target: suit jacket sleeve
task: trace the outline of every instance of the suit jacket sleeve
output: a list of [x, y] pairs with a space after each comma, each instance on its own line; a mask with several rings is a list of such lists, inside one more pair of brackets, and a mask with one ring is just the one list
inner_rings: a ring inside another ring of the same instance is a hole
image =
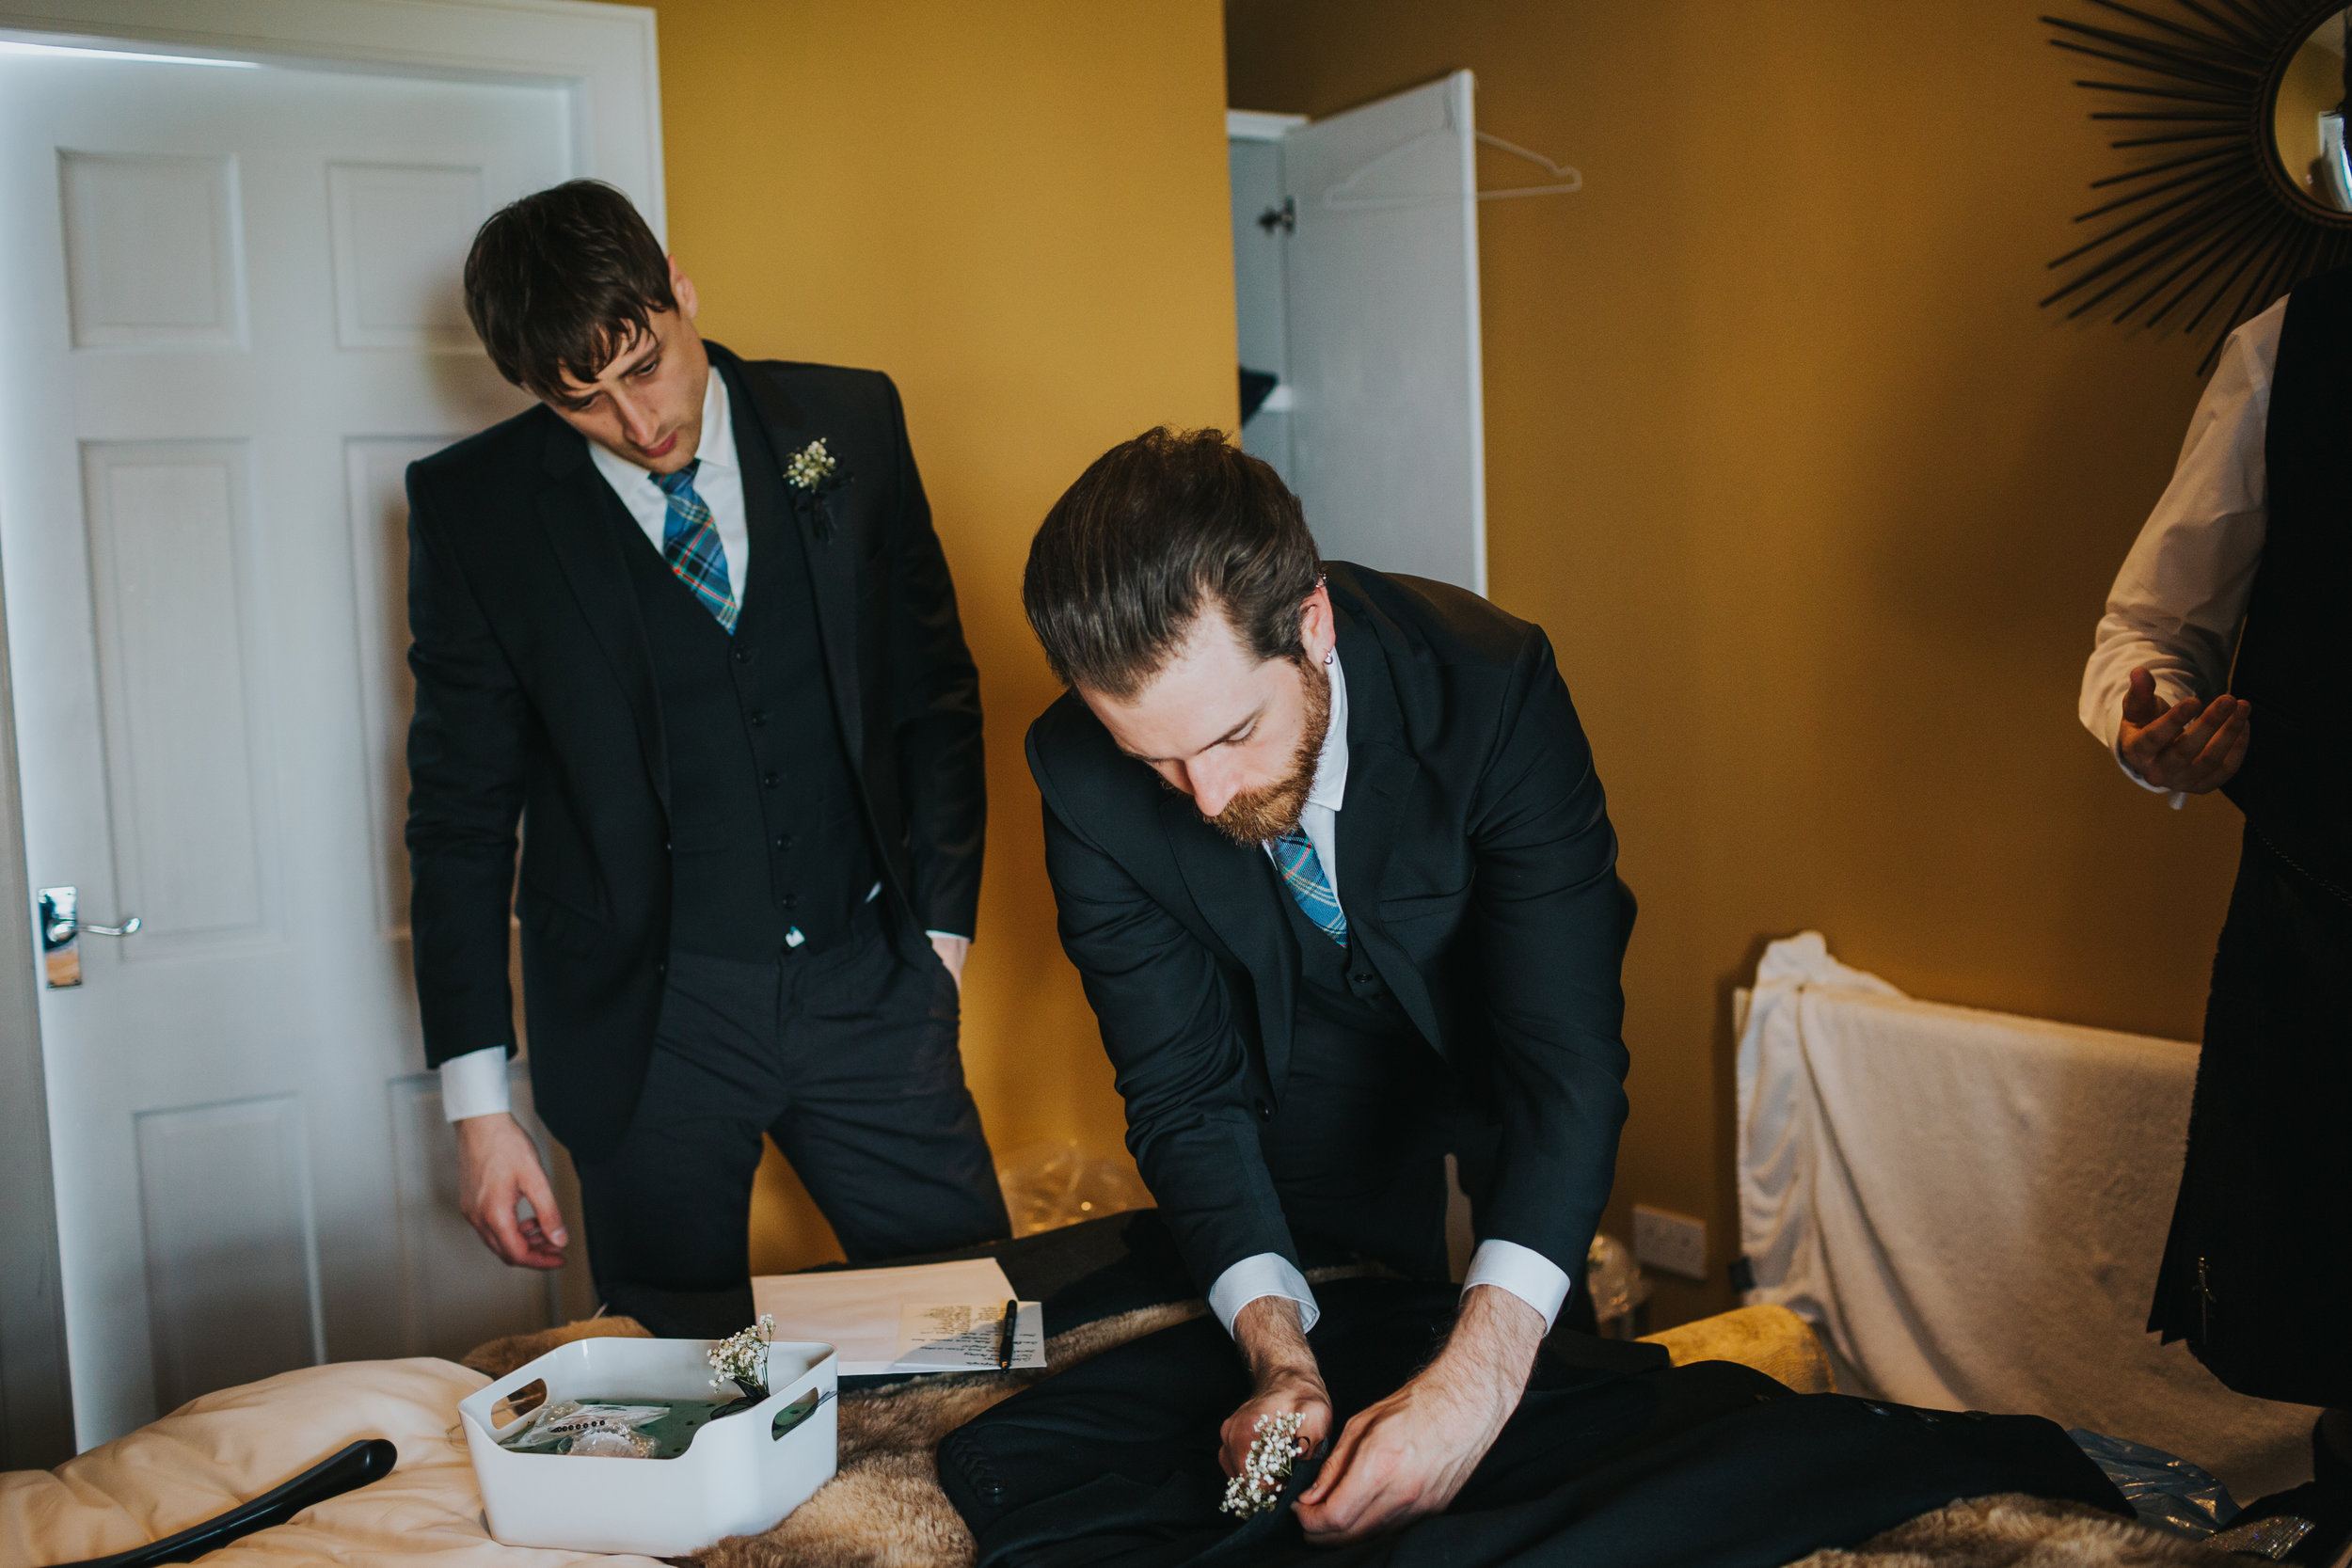
[[1540, 1252], [1574, 1278], [1582, 1276], [1585, 1256], [1612, 1186], [1618, 1137], [1627, 1111], [1621, 963], [1634, 916], [1633, 898], [1615, 874], [1616, 844], [1591, 752], [1546, 640], [1539, 634], [1515, 670], [1495, 750], [1469, 817], [1476, 870], [1473, 917], [1463, 938], [1471, 944], [1491, 1032], [1501, 1134], [1490, 1200], [1481, 1217], [1480, 1237], [1508, 1240]]
[[888, 405], [897, 449], [898, 503], [890, 597], [891, 715], [908, 828], [914, 911], [924, 928], [971, 936], [976, 931], [986, 816], [986, 783], [977, 673], [961, 632], [953, 585], [907, 436], [903, 409], [895, 387], [888, 387]]
[[1063, 945], [1082, 977], [1127, 1110], [1127, 1143], [1193, 1275], [1204, 1291], [1227, 1268], [1248, 1257], [1273, 1252], [1296, 1264], [1297, 1254], [1259, 1145], [1257, 1100], [1230, 988], [1208, 951], [1096, 844], [1063, 818], [1032, 737], [1031, 762], [1046, 799], [1043, 837]]
[[411, 786], [405, 836], [410, 858], [412, 948], [428, 1067], [490, 1046], [514, 1047], [508, 957], [517, 826], [523, 804], [528, 707], [510, 665], [437, 528], [427, 483], [414, 466], [408, 473], [410, 664], [417, 687], [407, 752]]

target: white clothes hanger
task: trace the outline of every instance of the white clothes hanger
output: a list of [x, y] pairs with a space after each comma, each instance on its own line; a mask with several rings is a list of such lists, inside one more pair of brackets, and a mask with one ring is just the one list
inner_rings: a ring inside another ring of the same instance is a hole
[[[1349, 197], [1344, 193], [1377, 168], [1431, 137], [1451, 135], [1455, 128], [1450, 123], [1420, 134], [1372, 158], [1322, 192], [1321, 204], [1328, 210], [1368, 210], [1415, 205], [1426, 202], [1457, 199], [1455, 196], [1439, 194], [1375, 198]], [[1475, 192], [1475, 199], [1483, 201], [1580, 192], [1584, 184], [1580, 171], [1485, 131], [1475, 131], [1475, 141], [1543, 166], [1555, 179], [1552, 183]]]
[[1482, 201], [1554, 194], [1573, 194], [1582, 190], [1583, 181], [1579, 169], [1556, 163], [1541, 154], [1517, 145], [1485, 131], [1474, 132], [1476, 141], [1541, 166], [1560, 182], [1478, 192], [1477, 198]]

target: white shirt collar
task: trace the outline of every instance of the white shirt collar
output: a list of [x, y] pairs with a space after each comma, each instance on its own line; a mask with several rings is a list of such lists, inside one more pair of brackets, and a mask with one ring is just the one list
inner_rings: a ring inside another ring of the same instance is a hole
[[[697, 450], [698, 474], [714, 469], [736, 473], [740, 468], [732, 432], [731, 406], [723, 377], [715, 364], [710, 366], [703, 405], [701, 432]], [[654, 479], [649, 470], [592, 440], [588, 447], [595, 466], [617, 493], [628, 499]]]
[[1334, 812], [1342, 809], [1349, 767], [1347, 690], [1342, 663], [1335, 645], [1326, 669], [1330, 684], [1330, 715], [1308, 803]]
[[709, 369], [703, 411], [702, 428], [696, 457], [703, 468], [738, 472], [739, 467], [738, 452], [732, 431], [731, 404], [724, 378], [715, 363]]

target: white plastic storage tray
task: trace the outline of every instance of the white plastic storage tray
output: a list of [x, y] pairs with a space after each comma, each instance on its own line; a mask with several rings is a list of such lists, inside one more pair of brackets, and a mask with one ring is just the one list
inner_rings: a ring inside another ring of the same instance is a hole
[[[684, 1454], [669, 1460], [583, 1457], [501, 1448], [497, 1440], [527, 1417], [497, 1423], [492, 1410], [504, 1396], [544, 1379], [548, 1401], [612, 1402], [632, 1398], [688, 1400], [714, 1398], [707, 1355], [712, 1340], [600, 1338], [574, 1341], [539, 1357], [461, 1402], [459, 1410], [492, 1536], [509, 1545], [660, 1556], [686, 1555], [730, 1534], [765, 1530], [796, 1508], [835, 1472], [837, 1459], [836, 1358], [830, 1343], [771, 1342], [767, 1351], [769, 1398], [754, 1409], [700, 1426]], [[778, 1437], [771, 1429], [779, 1412], [813, 1389], [821, 1401], [816, 1411]]]

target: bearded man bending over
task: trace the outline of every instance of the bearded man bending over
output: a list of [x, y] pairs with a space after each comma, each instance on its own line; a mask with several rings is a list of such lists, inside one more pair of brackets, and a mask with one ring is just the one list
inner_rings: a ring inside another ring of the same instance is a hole
[[1027, 614], [1067, 691], [1029, 729], [1026, 753], [1044, 800], [1045, 846], [1065, 948], [1081, 973], [1127, 1106], [1128, 1142], [1194, 1274], [1251, 1370], [1255, 1393], [1223, 1428], [1225, 1468], [1238, 1473], [1261, 1416], [1298, 1413], [1303, 1452], [1331, 1437], [1331, 1404], [1307, 1338], [1318, 1309], [1299, 1262], [1302, 1237], [1346, 1248], [1412, 1277], [1447, 1278], [1445, 1155], [1454, 1155], [1478, 1240], [1450, 1338], [1423, 1371], [1349, 1422], [1297, 1511], [1311, 1537], [1353, 1540], [1447, 1507], [1519, 1403], [1538, 1345], [1569, 1296], [1609, 1192], [1625, 1108], [1620, 965], [1634, 914], [1591, 752], [1543, 631], [1455, 587], [1320, 559], [1297, 501], [1270, 468], [1209, 432], [1161, 429], [1109, 451], [1057, 501], [1032, 544], [1023, 589]]

